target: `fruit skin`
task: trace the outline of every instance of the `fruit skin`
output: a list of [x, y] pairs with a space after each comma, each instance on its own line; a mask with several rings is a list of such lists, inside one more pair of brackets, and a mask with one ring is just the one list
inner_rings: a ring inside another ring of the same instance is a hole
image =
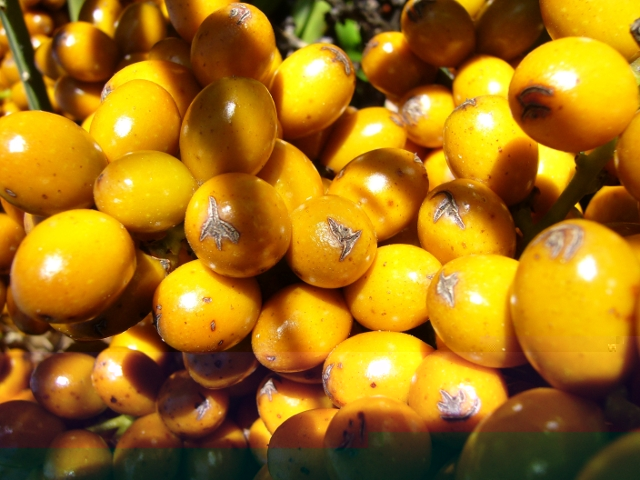
[[380, 331], [366, 331], [352, 336], [337, 345], [325, 360], [323, 371], [323, 386], [326, 394], [336, 406], [340, 407], [362, 398], [381, 395], [406, 403], [412, 377], [424, 358], [434, 352], [433, 348], [421, 340], [407, 333]]
[[208, 15], [199, 26], [191, 45], [191, 65], [194, 73], [201, 85], [205, 86], [220, 78], [233, 76], [254, 78], [268, 86], [272, 70], [271, 65], [276, 59], [276, 45], [273, 27], [265, 14], [254, 5], [243, 3], [233, 3], [217, 10]]
[[345, 52], [334, 44], [316, 43], [299, 49], [285, 59], [276, 70], [270, 88], [282, 126], [284, 139], [289, 140], [302, 137], [324, 129], [336, 120], [348, 106], [355, 90], [356, 79], [354, 66]]
[[478, 254], [459, 257], [450, 261], [437, 272], [428, 288], [427, 303], [432, 325], [436, 333], [452, 351], [469, 361], [486, 367], [501, 368], [515, 367], [526, 363], [526, 359], [518, 342], [514, 329], [509, 308], [510, 289], [518, 266], [518, 261], [501, 255], [487, 255]]
[[521, 257], [512, 288], [511, 311], [515, 330], [525, 355], [536, 370], [555, 388], [590, 397], [603, 396], [627, 377], [635, 363], [636, 347], [632, 341], [638, 294], [640, 290], [640, 267], [631, 248], [624, 239], [604, 226], [588, 220], [577, 219], [563, 221], [541, 232], [525, 249]]
[[514, 120], [506, 98], [498, 95], [482, 95], [459, 105], [447, 118], [444, 124], [443, 148], [449, 167], [456, 178], [465, 178], [482, 182], [490, 188], [509, 206], [524, 200], [533, 188], [538, 167], [538, 144], [528, 136]]
[[367, 478], [373, 480], [395, 478], [410, 480], [424, 478], [431, 461], [431, 439], [426, 424], [416, 412], [401, 401], [383, 396], [373, 396], [355, 401], [341, 408], [332, 418], [324, 438], [325, 456], [330, 479], [346, 480]]
[[200, 184], [217, 175], [233, 172], [256, 174], [267, 162], [274, 148], [278, 118], [273, 100], [267, 88], [256, 80], [244, 77], [224, 77], [207, 85], [196, 97], [190, 105], [184, 117], [180, 133], [180, 145], [181, 159]]
[[612, 478], [625, 479], [631, 479], [637, 477], [637, 460], [640, 453], [640, 431], [634, 430], [613, 441], [594, 455], [591, 458], [584, 466], [576, 478], [576, 480], [604, 480]]
[[[528, 54], [516, 68], [509, 89], [509, 104], [515, 120], [532, 139], [554, 149], [572, 152], [585, 151], [607, 143], [621, 133], [632, 119], [638, 107], [638, 90], [634, 75], [625, 58], [612, 47], [600, 41], [582, 37], [565, 37], [541, 45]], [[598, 59], [597, 64], [593, 62], [593, 57]]]
[[353, 320], [340, 290], [318, 288], [304, 283], [298, 283], [282, 289], [265, 302], [252, 333], [252, 346], [254, 354], [263, 365], [276, 372], [298, 372], [310, 369], [322, 363], [333, 348], [348, 337], [352, 327]]
[[61, 352], [48, 357], [38, 364], [31, 377], [30, 386], [33, 393], [39, 404], [52, 413], [61, 418], [70, 419], [87, 419], [95, 416], [105, 411], [107, 407], [93, 386], [91, 378], [94, 362], [94, 358], [88, 354], [76, 352]]
[[178, 108], [171, 94], [164, 88], [149, 80], [135, 79], [128, 82], [109, 94], [95, 112], [90, 128], [90, 134], [101, 146], [110, 162], [117, 160], [127, 153], [151, 150], [163, 152], [175, 156], [178, 152], [181, 118]]
[[463, 6], [457, 2], [448, 0], [433, 0], [429, 1], [417, 0], [410, 0], [404, 5], [401, 18], [401, 31], [405, 36], [413, 53], [429, 64], [440, 67], [456, 67], [466, 59], [475, 50], [476, 38], [473, 20]]
[[107, 158], [98, 144], [87, 132], [70, 120], [59, 115], [40, 111], [25, 111], [0, 118], [0, 197], [28, 213], [47, 216], [74, 208], [90, 208], [93, 204], [93, 183], [107, 163]]
[[285, 256], [287, 264], [298, 277], [307, 283], [324, 288], [340, 288], [352, 283], [365, 273], [375, 258], [377, 242], [374, 226], [364, 210], [351, 200], [335, 195], [325, 195], [308, 200], [291, 213], [292, 232], [290, 246]]
[[475, 428], [463, 449], [456, 470], [456, 480], [491, 479], [519, 480], [525, 478], [541, 478], [557, 480], [573, 478], [587, 459], [605, 445], [607, 439], [606, 426], [602, 412], [595, 402], [551, 388], [534, 388], [511, 397]]
[[92, 210], [79, 209], [63, 212], [50, 217], [38, 224], [23, 241], [18, 249], [11, 270], [12, 290], [16, 304], [21, 311], [34, 318], [52, 323], [76, 323], [95, 317], [115, 302], [131, 280], [136, 267], [136, 253], [131, 237], [119, 222], [106, 214]]
[[155, 323], [159, 334], [168, 345], [182, 352], [204, 353], [226, 350], [237, 344], [250, 333], [257, 320], [261, 306], [261, 296], [259, 287], [255, 278], [235, 278], [225, 277], [212, 271], [201, 260], [194, 260], [179, 267], [168, 275], [160, 284], [155, 292], [153, 302]]
[[107, 480], [111, 477], [112, 463], [112, 456], [108, 446], [104, 439], [97, 434], [83, 429], [67, 430], [60, 434], [53, 440], [46, 454], [43, 467], [43, 476], [45, 480], [63, 480], [69, 478], [76, 478], [80, 480]]
[[210, 268], [218, 274], [236, 278], [244, 278], [253, 277], [270, 269], [283, 257], [289, 247], [291, 236], [291, 223], [287, 207], [275, 188], [265, 181], [253, 175], [245, 173], [225, 173], [212, 178], [200, 186], [193, 195], [187, 206], [185, 218], [185, 234], [190, 246], [198, 257]]
[[640, 199], [640, 167], [640, 112], [637, 112], [629, 124], [618, 138], [614, 159], [616, 173], [621, 183], [635, 199]]
[[540, 10], [544, 24], [550, 36], [554, 40], [569, 36], [582, 36], [592, 38], [608, 44], [617, 50], [630, 62], [640, 52], [640, 48], [633, 38], [630, 32], [630, 27], [633, 22], [640, 17], [640, 3], [634, 0], [619, 0], [615, 2], [602, 2], [595, 0], [540, 0]]

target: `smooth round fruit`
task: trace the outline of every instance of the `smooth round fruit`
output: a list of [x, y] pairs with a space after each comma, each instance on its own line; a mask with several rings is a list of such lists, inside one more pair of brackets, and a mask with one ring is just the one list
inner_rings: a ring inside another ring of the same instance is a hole
[[78, 20], [91, 23], [111, 37], [113, 38], [117, 20], [124, 7], [122, 5], [119, 0], [86, 0], [81, 7], [78, 16]]
[[212, 178], [200, 186], [190, 200], [186, 210], [185, 225], [186, 238], [194, 252], [207, 266], [220, 275], [243, 278], [252, 277], [266, 271], [275, 265], [285, 254], [289, 247], [291, 236], [291, 222], [286, 205], [274, 187], [258, 177], [244, 173], [226, 173]]
[[77, 21], [68, 23], [57, 29], [53, 37], [53, 54], [55, 59], [68, 74], [81, 81], [91, 82], [106, 81], [114, 73], [121, 54], [115, 41], [100, 29], [88, 22]]
[[550, 388], [535, 388], [513, 396], [479, 424], [465, 444], [456, 468], [456, 480], [468, 480], [482, 478], [519, 479], [537, 477], [556, 480], [573, 479], [585, 461], [606, 443], [606, 427], [602, 413], [598, 406], [589, 400]]
[[335, 45], [323, 43], [314, 43], [297, 50], [285, 59], [275, 72], [270, 88], [282, 127], [284, 140], [296, 139], [324, 129], [338, 119], [349, 104], [355, 90], [355, 68], [346, 53]]
[[431, 459], [431, 438], [426, 424], [414, 410], [398, 400], [382, 396], [359, 399], [341, 408], [333, 417], [328, 427], [324, 440], [325, 456], [330, 474], [330, 478], [341, 480], [364, 478], [373, 479], [402, 478], [407, 480], [424, 478], [429, 467]]
[[508, 399], [507, 386], [499, 370], [481, 366], [467, 361], [452, 352], [438, 350], [424, 358], [416, 370], [409, 389], [408, 403], [424, 420], [430, 433], [436, 438], [454, 445], [461, 445], [468, 435], [478, 424], [481, 420], [488, 417]]
[[325, 192], [319, 172], [309, 158], [300, 150], [292, 144], [280, 139], [276, 139], [273, 150], [265, 166], [256, 175], [273, 186], [282, 198], [290, 212], [309, 199], [320, 196]]
[[113, 453], [113, 467], [114, 477], [123, 480], [151, 480], [165, 477], [172, 478], [177, 474], [180, 462], [180, 455], [183, 445], [183, 441], [169, 430], [162, 420], [159, 414], [154, 412], [148, 415], [137, 418], [119, 439]]
[[372, 85], [390, 98], [400, 98], [411, 89], [423, 84], [432, 83], [435, 78], [436, 68], [426, 63], [413, 53], [405, 37], [401, 32], [393, 31], [386, 31], [374, 35], [364, 48], [361, 64], [363, 71]]
[[328, 191], [328, 195], [336, 195], [352, 201], [362, 208], [373, 224], [378, 240], [386, 240], [408, 226], [417, 213], [429, 189], [429, 182], [424, 165], [416, 155], [403, 149], [393, 148], [382, 148], [369, 151], [353, 159], [339, 174], [333, 181]]
[[223, 422], [229, 406], [229, 396], [227, 390], [216, 390], [208, 389], [195, 382], [186, 370], [181, 370], [171, 375], [164, 383], [158, 394], [157, 403], [157, 410], [162, 420], [172, 432], [184, 438], [201, 438], [215, 431]]
[[5, 213], [0, 213], [0, 274], [5, 274], [9, 273], [11, 266], [17, 250], [20, 244], [25, 237], [25, 232], [23, 226]]
[[43, 468], [43, 476], [45, 480], [62, 480], [70, 478], [75, 478], [79, 480], [107, 480], [111, 477], [112, 463], [112, 456], [106, 441], [98, 434], [82, 429], [64, 431], [56, 436], [50, 445], [45, 457]]
[[120, 223], [108, 215], [92, 210], [70, 210], [50, 217], [38, 224], [22, 242], [16, 254], [11, 270], [12, 290], [17, 307], [28, 315], [44, 321], [58, 323], [75, 323], [93, 318], [114, 303], [132, 278], [136, 267], [135, 250], [132, 239]]
[[475, 25], [477, 42], [476, 49], [477, 53], [491, 55], [510, 62], [530, 49], [545, 29], [541, 15], [538, 0], [495, 0], [487, 3], [487, 7], [482, 9]]
[[91, 378], [94, 362], [94, 357], [83, 353], [65, 352], [51, 355], [38, 364], [32, 375], [30, 386], [33, 393], [39, 404], [58, 417], [70, 419], [85, 419], [93, 417], [106, 410], [107, 406], [92, 385]]
[[509, 310], [510, 289], [518, 267], [516, 260], [500, 255], [483, 255], [478, 254], [459, 257], [448, 262], [439, 270], [430, 284], [427, 296], [427, 304], [432, 326], [437, 334], [451, 350], [467, 360], [482, 366], [497, 368], [506, 368], [525, 364], [526, 360], [517, 339]]
[[419, 210], [418, 223], [418, 236], [422, 247], [434, 256], [443, 264], [457, 257], [472, 254], [497, 254], [511, 257], [515, 256], [516, 234], [513, 219], [506, 205], [493, 191], [483, 184], [472, 180], [458, 179], [444, 184], [430, 191]]
[[401, 19], [401, 31], [405, 36], [412, 51], [425, 62], [438, 67], [456, 67], [461, 63], [474, 51], [476, 40], [473, 20], [463, 6], [457, 2], [448, 0], [409, 0], [403, 7]]
[[322, 363], [333, 348], [348, 337], [352, 327], [352, 318], [340, 290], [324, 289], [303, 283], [299, 283], [282, 289], [265, 302], [252, 333], [252, 348], [258, 360], [266, 367], [277, 372], [298, 372], [310, 369]]
[[375, 258], [377, 242], [374, 226], [364, 210], [352, 201], [335, 195], [325, 195], [310, 199], [291, 213], [291, 221], [292, 229], [290, 246], [285, 257], [288, 265], [299, 278], [312, 285], [324, 288], [339, 288], [352, 283], [365, 273]]
[[631, 248], [620, 236], [603, 226], [587, 220], [566, 220], [543, 231], [525, 248], [514, 280], [511, 301], [511, 313], [518, 339], [530, 363], [551, 385], [559, 389], [587, 396], [602, 396], [624, 380], [634, 366], [635, 346], [630, 337], [634, 331], [633, 321], [640, 284], [640, 267]]
[[509, 85], [513, 76], [514, 68], [504, 60], [490, 55], [477, 54], [467, 60], [458, 70], [454, 78], [452, 87], [453, 93], [453, 99], [456, 106], [461, 104], [466, 101], [482, 95], [499, 95], [506, 98], [508, 95]]
[[299, 413], [289, 418], [278, 427], [269, 441], [267, 456], [270, 473], [274, 479], [291, 480], [299, 478], [301, 473], [310, 480], [321, 480], [327, 477], [327, 469], [324, 448], [324, 438], [331, 419], [339, 412], [334, 408], [329, 409], [321, 408]]
[[331, 172], [338, 173], [353, 159], [370, 151], [382, 148], [403, 148], [406, 142], [407, 134], [403, 120], [399, 115], [384, 107], [366, 107], [356, 111], [346, 110], [333, 125], [320, 156], [320, 163], [326, 167]]
[[138, 417], [153, 413], [156, 409], [156, 398], [164, 377], [160, 368], [150, 357], [141, 352], [124, 347], [110, 346], [98, 354], [91, 375], [91, 379], [93, 386], [104, 402], [111, 409], [119, 413]]
[[98, 177], [94, 185], [94, 197], [98, 210], [108, 214], [120, 221], [129, 231], [145, 233], [162, 232], [183, 222], [188, 203], [197, 188], [197, 184], [190, 171], [180, 160], [163, 152], [149, 150], [128, 153], [108, 165]]
[[261, 308], [261, 296], [259, 287], [255, 278], [235, 278], [225, 277], [212, 271], [201, 260], [194, 260], [181, 266], [169, 274], [159, 285], [154, 296], [154, 317], [158, 332], [166, 343], [177, 350], [184, 352], [202, 353], [226, 350], [237, 344], [250, 333], [256, 322]]
[[538, 146], [513, 119], [506, 97], [494, 95], [484, 95], [470, 100], [458, 106], [447, 119], [444, 125], [444, 135], [443, 148], [449, 167], [456, 178], [464, 178], [482, 182], [494, 191], [509, 206], [524, 200], [533, 188], [538, 167]]
[[328, 409], [333, 406], [330, 400], [325, 394], [321, 385], [313, 384], [305, 384], [289, 380], [274, 373], [266, 376], [259, 385], [256, 396], [258, 412], [268, 431], [273, 434], [279, 426], [289, 418], [304, 411], [322, 408]]
[[[638, 107], [638, 88], [633, 74], [625, 58], [612, 47], [600, 41], [582, 37], [565, 37], [539, 46], [525, 57], [516, 68], [509, 89], [509, 104], [515, 120], [529, 136], [538, 142], [559, 150], [577, 152], [588, 150], [604, 144], [619, 135], [631, 121]], [[593, 57], [599, 59], [596, 66], [592, 61]]]
[[219, 79], [232, 76], [253, 78], [267, 85], [271, 75], [271, 66], [276, 56], [276, 47], [274, 30], [267, 16], [255, 6], [245, 3], [231, 3], [213, 12], [204, 19], [198, 28], [191, 44], [191, 63], [193, 71], [200, 84], [205, 86]]
[[127, 153], [148, 150], [163, 152], [174, 156], [178, 154], [179, 137], [181, 118], [177, 105], [169, 92], [157, 84], [148, 80], [136, 79], [128, 82], [109, 94], [96, 111], [90, 127], [90, 134], [101, 146], [110, 162], [117, 160]]
[[201, 89], [190, 68], [167, 60], [153, 60], [149, 59], [137, 62], [124, 67], [116, 72], [103, 87], [102, 98], [103, 102], [108, 97], [110, 93], [129, 81], [136, 79], [148, 80], [158, 84], [170, 93], [175, 102], [182, 118], [184, 116], [190, 104]]
[[637, 473], [637, 459], [640, 452], [640, 432], [636, 430], [625, 434], [610, 443], [589, 459], [575, 479], [578, 480], [605, 480], [611, 478], [612, 475], [619, 479], [632, 479]]
[[343, 288], [345, 297], [350, 310], [356, 320], [364, 327], [373, 330], [384, 330], [402, 332], [416, 327], [426, 322], [430, 316], [427, 307], [427, 290], [432, 278], [441, 266], [440, 262], [432, 255], [423, 249], [412, 245], [392, 244], [378, 248], [375, 260], [366, 273], [355, 282]]
[[221, 8], [233, 3], [233, 0], [168, 0], [165, 2], [169, 19], [172, 25], [181, 37], [188, 42], [191, 43], [195, 35], [198, 28], [206, 18], [207, 16]]
[[600, 2], [593, 0], [582, 0], [578, 2], [567, 2], [563, 0], [540, 0], [540, 9], [546, 29], [553, 40], [569, 36], [579, 36], [592, 38], [608, 44], [617, 50], [630, 62], [640, 51], [640, 47], [634, 40], [630, 31], [632, 23], [640, 17], [640, 4], [633, 0], [623, 0], [615, 2]]
[[71, 120], [59, 115], [38, 111], [26, 111], [0, 118], [0, 195], [8, 202], [29, 213], [40, 215], [50, 215], [74, 208], [90, 208], [93, 204], [93, 183], [108, 162], [102, 150], [89, 134]]
[[17, 468], [31, 466], [35, 463], [40, 463], [44, 458], [47, 449], [56, 436], [66, 429], [64, 422], [59, 418], [46, 410], [37, 403], [24, 400], [14, 400], [0, 403], [0, 424], [4, 425], [0, 432], [0, 463], [9, 468]]
[[256, 80], [242, 77], [224, 77], [206, 86], [192, 102], [184, 118], [180, 134], [180, 146], [181, 158], [200, 184], [217, 175], [230, 172], [256, 174], [267, 162], [273, 150], [276, 137], [277, 115], [273, 100], [266, 87]]
[[76, 79], [69, 75], [61, 75], [57, 80], [54, 87], [54, 93], [55, 99], [61, 111], [78, 121], [82, 121], [98, 109], [101, 103], [102, 82], [84, 82]]
[[381, 331], [369, 331], [349, 337], [335, 347], [324, 362], [323, 375], [323, 386], [327, 395], [336, 406], [341, 407], [358, 399], [379, 395], [380, 394], [406, 403], [411, 379], [422, 359], [435, 350], [420, 339], [405, 333]]
[[451, 91], [447, 87], [436, 84], [419, 86], [407, 92], [400, 100], [400, 111], [406, 127], [408, 138], [420, 146], [435, 148], [441, 147], [443, 143], [443, 132], [446, 119], [453, 111], [455, 107]]
[[193, 380], [204, 387], [210, 389], [222, 389], [238, 384], [255, 372], [259, 364], [251, 348], [251, 336], [247, 335], [243, 341], [228, 350], [212, 353], [183, 353], [182, 357], [185, 368]]
[[135, 2], [131, 4], [128, 4], [120, 14], [117, 21], [114, 34], [114, 39], [123, 54], [127, 54], [141, 52], [147, 52], [152, 48], [154, 44], [163, 39], [167, 36], [167, 22], [159, 5], [153, 2]]

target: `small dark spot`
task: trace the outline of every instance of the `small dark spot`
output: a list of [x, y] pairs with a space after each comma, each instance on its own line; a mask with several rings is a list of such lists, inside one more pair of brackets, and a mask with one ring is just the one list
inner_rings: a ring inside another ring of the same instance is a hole
[[223, 340], [221, 340], [218, 342], [218, 346], [221, 346], [223, 344]]
[[222, 361], [219, 359], [218, 359], [214, 361], [214, 366], [217, 368], [221, 368], [222, 366]]
[[372, 382], [370, 385], [371, 388], [376, 388], [377, 386], [375, 382]]
[[210, 325], [211, 331], [215, 331], [216, 327], [216, 325], [215, 321], [211, 321]]
[[16, 193], [15, 193], [11, 190], [7, 188], [5, 188], [5, 192], [10, 196], [15, 198], [17, 197]]
[[306, 474], [304, 475], [309, 475], [310, 473], [309, 469], [305, 468], [307, 467], [304, 467], [304, 466], [300, 468], [301, 473]]
[[209, 297], [203, 297], [202, 300], [205, 303], [211, 303], [212, 299]]
[[110, 401], [110, 402], [114, 404], [117, 403], [117, 398], [115, 396], [111, 396]]

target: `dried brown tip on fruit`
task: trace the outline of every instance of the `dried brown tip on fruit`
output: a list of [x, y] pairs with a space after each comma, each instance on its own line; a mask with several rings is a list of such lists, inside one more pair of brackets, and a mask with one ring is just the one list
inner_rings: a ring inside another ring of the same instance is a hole
[[534, 85], [524, 89], [517, 97], [518, 101], [523, 109], [521, 116], [522, 119], [533, 119], [544, 118], [551, 113], [551, 108], [545, 105], [545, 101], [554, 94], [554, 90], [549, 87], [538, 85]]
[[632, 24], [630, 28], [630, 32], [637, 44], [640, 46], [640, 18], [637, 18]]

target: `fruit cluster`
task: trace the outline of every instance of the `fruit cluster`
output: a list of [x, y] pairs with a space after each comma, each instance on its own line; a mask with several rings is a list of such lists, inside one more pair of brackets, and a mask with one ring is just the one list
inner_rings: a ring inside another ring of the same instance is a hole
[[[255, 4], [216, 0], [85, 0], [76, 11], [61, 0], [0, 1], [4, 28], [0, 33], [0, 202], [0, 308], [3, 312], [0, 360], [0, 477], [20, 479], [354, 479], [571, 479], [635, 478], [640, 447], [640, 94], [640, 3], [636, 0], [416, 0], [367, 3], [398, 13], [398, 30], [373, 32], [360, 53], [320, 37], [287, 54], [278, 49], [276, 30], [269, 16]], [[356, 108], [353, 95], [363, 78], [386, 98], [383, 105]], [[35, 52], [29, 65], [29, 44], [15, 45], [25, 24]], [[322, 2], [299, 0], [295, 7], [316, 12]], [[331, 2], [334, 11], [367, 2]]]

